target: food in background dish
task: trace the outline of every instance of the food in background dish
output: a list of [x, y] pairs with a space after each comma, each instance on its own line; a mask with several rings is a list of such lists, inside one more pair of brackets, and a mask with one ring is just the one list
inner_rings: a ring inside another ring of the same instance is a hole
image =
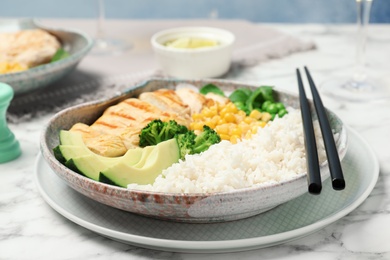
[[204, 38], [184, 37], [169, 41], [164, 44], [164, 45], [168, 47], [184, 49], [193, 49], [200, 48], [211, 47], [219, 45], [219, 43], [217, 40]]
[[23, 30], [15, 32], [0, 33], [0, 73], [8, 73], [21, 71], [44, 64], [51, 62], [55, 56], [55, 60], [64, 57], [64, 51], [61, 47], [61, 43], [56, 37], [45, 31], [40, 29], [32, 29], [30, 30]]

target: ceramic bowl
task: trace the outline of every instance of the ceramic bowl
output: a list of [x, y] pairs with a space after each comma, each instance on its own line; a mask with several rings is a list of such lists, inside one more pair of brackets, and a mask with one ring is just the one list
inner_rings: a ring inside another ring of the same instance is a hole
[[[213, 78], [218, 77], [226, 73], [230, 69], [231, 59], [232, 47], [236, 37], [230, 32], [222, 29], [207, 27], [180, 27], [166, 30], [159, 32], [152, 36], [151, 43], [157, 59], [163, 71], [167, 74], [171, 76], [184, 79], [207, 78]], [[199, 38], [215, 40], [220, 44], [210, 47], [196, 48], [192, 49], [188, 48], [177, 48], [164, 45], [170, 41], [181, 38]]]
[[70, 53], [70, 56], [55, 62], [45, 64], [23, 71], [14, 73], [0, 74], [0, 81], [11, 85], [16, 95], [28, 92], [40, 88], [44, 87], [60, 79], [70, 73], [77, 65], [85, 55], [89, 52], [93, 45], [92, 39], [84, 33], [72, 30], [64, 29], [58, 29], [48, 28], [38, 24], [35, 20], [28, 19], [22, 20], [8, 20], [0, 22], [0, 31], [5, 32], [39, 28], [43, 29], [56, 36], [61, 42], [63, 48]]
[[[63, 129], [67, 130], [77, 122], [92, 124], [103, 112], [108, 107], [130, 97], [137, 97], [140, 93], [163, 88], [169, 88], [174, 89], [178, 84], [187, 83], [199, 87], [209, 83], [213, 83], [228, 92], [241, 87], [254, 89], [255, 86], [228, 81], [214, 80], [194, 80], [190, 81], [178, 80], [164, 80], [152, 79], [108, 100], [98, 101], [84, 104], [69, 108], [55, 115], [48, 123], [41, 136], [41, 149], [43, 156], [55, 173], [71, 187], [77, 191], [94, 200], [119, 209], [146, 216], [182, 222], [205, 223], [236, 220], [256, 215], [297, 197], [307, 192], [307, 182], [306, 173], [300, 174], [294, 179], [266, 186], [242, 189], [230, 192], [193, 194], [183, 194], [152, 192], [126, 189], [98, 182], [87, 178], [67, 168], [54, 157], [52, 149], [59, 144], [59, 131]], [[331, 127], [338, 136], [336, 144], [341, 159], [347, 151], [347, 136], [346, 129], [340, 118], [328, 110]], [[289, 106], [299, 108], [298, 96], [275, 89], [276, 98]], [[325, 161], [321, 166], [322, 181], [330, 175]]]

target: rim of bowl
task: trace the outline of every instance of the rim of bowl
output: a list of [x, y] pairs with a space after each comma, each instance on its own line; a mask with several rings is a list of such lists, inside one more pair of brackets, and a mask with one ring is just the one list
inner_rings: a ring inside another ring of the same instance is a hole
[[[219, 28], [202, 26], [203, 27], [180, 27], [168, 29], [155, 33], [151, 38], [151, 43], [154, 48], [161, 50], [175, 52], [183, 53], [192, 52], [206, 52], [227, 47], [233, 45], [236, 39], [235, 35], [231, 32], [227, 30]], [[183, 37], [179, 35], [193, 36], [212, 35], [214, 37], [209, 37], [205, 36], [202, 38], [210, 38], [220, 40], [222, 43], [215, 46], [190, 49], [186, 48], [177, 48], [164, 46], [161, 41], [162, 38], [166, 38], [165, 42], [169, 40], [175, 39]]]
[[[248, 192], [256, 190], [266, 190], [286, 185], [286, 184], [299, 181], [307, 178], [307, 173], [303, 172], [284, 180], [280, 182], [259, 184], [254, 186], [229, 191], [197, 193], [187, 193], [165, 192], [136, 189], [130, 189], [123, 187], [116, 186], [93, 180], [77, 173], [68, 168], [57, 160], [54, 156], [46, 141], [47, 136], [52, 122], [62, 115], [81, 108], [100, 104], [123, 95], [129, 94], [128, 92], [124, 92], [119, 95], [105, 99], [87, 102], [67, 108], [55, 114], [49, 121], [42, 132], [40, 140], [40, 145], [44, 159], [48, 160], [52, 163], [57, 165], [61, 169], [65, 171], [65, 173], [70, 174], [74, 177], [79, 180], [97, 184], [107, 188], [108, 189], [127, 193], [142, 194], [155, 195], [171, 197], [185, 196], [188, 197], [206, 197]], [[337, 141], [344, 137], [344, 143], [345, 147], [339, 151], [340, 161], [345, 157], [348, 145], [348, 141], [346, 125], [344, 123], [334, 112], [328, 109], [331, 113], [335, 115], [342, 124], [338, 139], [334, 140]], [[168, 79], [153, 78], [138, 84], [132, 88], [133, 91], [142, 88], [151, 82], [156, 81], [172, 81]], [[204, 82], [214, 82], [218, 81], [222, 83], [234, 83], [246, 85], [246, 83], [228, 80], [200, 80]], [[297, 95], [291, 92], [274, 88], [275, 90], [297, 97]], [[320, 164], [320, 168], [328, 167], [328, 161], [327, 159]], [[173, 81], [186, 82], [186, 80], [175, 80]], [[56, 173], [56, 174], [64, 175], [61, 173]]]

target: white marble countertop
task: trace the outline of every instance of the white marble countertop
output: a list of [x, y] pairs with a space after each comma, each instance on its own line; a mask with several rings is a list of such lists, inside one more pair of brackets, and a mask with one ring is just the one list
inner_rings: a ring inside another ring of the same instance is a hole
[[[324, 104], [332, 109], [351, 127], [358, 131], [361, 136], [367, 140], [377, 155], [380, 163], [380, 174], [378, 182], [371, 194], [358, 208], [338, 221], [313, 234], [291, 242], [267, 248], [235, 253], [209, 254], [191, 254], [156, 251], [119, 243], [99, 235], [80, 226], [63, 217], [54, 210], [42, 199], [35, 182], [34, 164], [39, 151], [39, 141], [41, 130], [52, 114], [47, 115], [25, 122], [9, 125], [21, 145], [23, 153], [19, 159], [0, 165], [0, 259], [261, 259], [390, 259], [390, 149], [390, 99], [380, 103], [372, 103], [366, 102], [357, 104], [343, 103], [323, 97]], [[296, 92], [295, 67], [305, 65], [309, 66], [313, 76], [318, 85], [328, 77], [332, 77], [340, 71], [350, 68], [354, 61], [354, 26], [292, 25], [268, 25], [305, 40], [314, 41], [317, 46], [316, 50], [292, 54], [284, 58], [271, 60], [237, 72], [230, 78], [258, 84], [271, 84], [283, 89]], [[390, 25], [382, 25], [370, 28], [367, 55], [369, 73], [383, 80], [390, 92], [390, 78], [388, 62], [390, 55]], [[88, 68], [89, 64], [105, 59], [124, 64], [123, 57], [88, 57], [80, 64], [80, 68]], [[137, 54], [148, 58], [143, 67], [152, 69], [156, 66], [146, 52]], [[106, 74], [114, 73], [106, 70]]]

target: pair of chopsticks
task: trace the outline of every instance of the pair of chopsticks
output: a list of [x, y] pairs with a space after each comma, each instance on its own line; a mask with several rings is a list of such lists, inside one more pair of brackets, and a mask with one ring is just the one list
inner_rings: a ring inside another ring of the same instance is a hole
[[[313, 125], [311, 110], [307, 99], [299, 69], [296, 69], [299, 91], [299, 98], [303, 124], [307, 166], [308, 188], [309, 193], [314, 194], [320, 194], [322, 187], [319, 162], [316, 141]], [[328, 118], [327, 117], [325, 109], [314, 82], [306, 65], [304, 68], [307, 76], [311, 91], [315, 108], [318, 118], [324, 142], [331, 178], [332, 186], [334, 190], [343, 190], [345, 187], [345, 182], [339, 157]]]

